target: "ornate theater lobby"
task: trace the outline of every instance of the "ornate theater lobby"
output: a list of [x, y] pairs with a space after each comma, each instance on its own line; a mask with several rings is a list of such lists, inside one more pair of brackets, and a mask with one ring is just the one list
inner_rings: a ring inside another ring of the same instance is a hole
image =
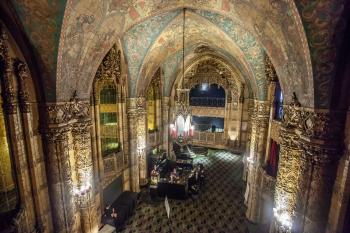
[[197, 233], [216, 232], [247, 233], [247, 227], [245, 218], [244, 193], [245, 187], [243, 179], [242, 181], [243, 167], [242, 156], [219, 150], [210, 150], [207, 156], [199, 156], [194, 159], [194, 163], [201, 163], [205, 165], [206, 175], [205, 185], [201, 193], [196, 197], [183, 200], [169, 200], [170, 210], [170, 220], [168, 220], [163, 198], [157, 201], [150, 201], [146, 190], [142, 190], [137, 206], [135, 214], [127, 223], [123, 232], [127, 233], [136, 232], [199, 232]]
[[170, 233], [350, 233], [350, 0], [0, 0], [0, 233]]

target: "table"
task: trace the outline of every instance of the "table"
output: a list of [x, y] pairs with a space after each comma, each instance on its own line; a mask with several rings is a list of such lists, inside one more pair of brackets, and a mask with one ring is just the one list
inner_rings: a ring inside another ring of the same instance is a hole
[[173, 183], [175, 182], [170, 182], [167, 180], [165, 181], [159, 181], [158, 184], [158, 194], [160, 197], [164, 197], [167, 196], [168, 198], [177, 199], [185, 199], [187, 198], [188, 190], [188, 185], [187, 181], [185, 182]]

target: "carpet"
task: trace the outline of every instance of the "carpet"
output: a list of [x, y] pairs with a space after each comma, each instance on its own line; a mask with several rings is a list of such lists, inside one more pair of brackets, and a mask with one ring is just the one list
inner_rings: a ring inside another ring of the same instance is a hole
[[222, 150], [209, 150], [207, 156], [198, 156], [194, 159], [194, 163], [201, 163], [205, 166], [206, 179], [204, 187], [196, 198], [184, 200], [169, 200], [170, 210], [170, 220], [167, 217], [163, 198], [156, 202], [150, 200], [147, 188], [142, 190], [139, 196], [136, 210], [132, 217], [126, 223], [125, 228], [122, 232], [128, 233], [135, 232], [177, 232], [181, 233], [188, 232], [203, 232], [244, 233], [248, 232], [245, 218], [244, 193], [245, 185], [242, 179], [243, 165], [241, 156]]

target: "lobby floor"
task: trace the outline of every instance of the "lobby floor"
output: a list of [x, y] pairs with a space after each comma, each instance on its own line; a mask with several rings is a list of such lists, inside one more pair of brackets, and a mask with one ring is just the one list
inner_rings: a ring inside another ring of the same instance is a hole
[[245, 219], [244, 193], [245, 185], [241, 178], [243, 169], [242, 157], [223, 150], [209, 150], [208, 156], [199, 156], [193, 160], [196, 163], [204, 163], [206, 174], [206, 182], [204, 188], [196, 199], [178, 200], [173, 200], [169, 199], [169, 203], [171, 211], [170, 216], [170, 220], [168, 220], [164, 203], [164, 198], [157, 202], [151, 202], [148, 196], [147, 190], [143, 190], [138, 201], [138, 205], [134, 214], [128, 221], [123, 232], [127, 233], [132, 232], [177, 232], [181, 233], [188, 232], [214, 232], [237, 233], [244, 233], [248, 232]]

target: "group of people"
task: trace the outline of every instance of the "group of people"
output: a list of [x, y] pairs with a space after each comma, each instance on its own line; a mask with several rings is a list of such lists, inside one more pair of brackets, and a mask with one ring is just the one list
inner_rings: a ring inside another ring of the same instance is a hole
[[170, 182], [177, 182], [180, 178], [180, 177], [175, 167], [172, 172], [170, 174]]
[[103, 216], [103, 222], [104, 224], [108, 224], [114, 226], [118, 229], [120, 227], [118, 223], [118, 214], [115, 208], [114, 208], [109, 205], [108, 204], [105, 208]]

